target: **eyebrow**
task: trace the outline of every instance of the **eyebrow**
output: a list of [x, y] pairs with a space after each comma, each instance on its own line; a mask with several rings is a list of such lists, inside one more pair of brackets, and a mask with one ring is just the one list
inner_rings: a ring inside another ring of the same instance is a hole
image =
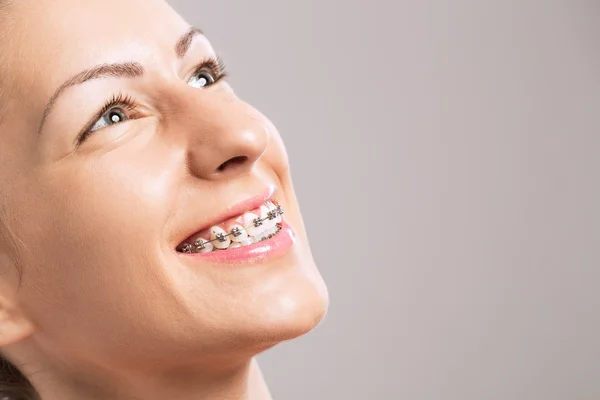
[[178, 57], [179, 58], [183, 58], [189, 49], [194, 37], [200, 35], [205, 35], [199, 28], [191, 26], [185, 34], [180, 37], [175, 46], [175, 51]]
[[[45, 122], [52, 111], [57, 100], [65, 90], [73, 86], [80, 85], [91, 80], [108, 77], [115, 78], [133, 78], [142, 76], [144, 73], [144, 68], [139, 62], [123, 62], [125, 63], [101, 64], [80, 72], [75, 75], [61, 85], [55, 92], [47, 104], [40, 122], [38, 126], [38, 135], [40, 135]], [[175, 45], [175, 52], [178, 58], [184, 58], [189, 49], [195, 36], [205, 35], [198, 27], [190, 27], [178, 40]]]

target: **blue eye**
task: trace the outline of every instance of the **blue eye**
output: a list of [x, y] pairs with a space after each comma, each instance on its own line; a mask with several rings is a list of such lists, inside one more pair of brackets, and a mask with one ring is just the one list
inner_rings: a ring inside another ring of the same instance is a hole
[[105, 112], [94, 124], [90, 129], [90, 133], [115, 124], [117, 124], [126, 121], [128, 118], [124, 110], [118, 107], [115, 107]]

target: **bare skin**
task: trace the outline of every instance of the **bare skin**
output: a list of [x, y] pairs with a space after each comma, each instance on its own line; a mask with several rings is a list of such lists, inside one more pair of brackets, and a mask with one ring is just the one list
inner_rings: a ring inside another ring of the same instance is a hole
[[[290, 176], [288, 157], [277, 130], [263, 115], [237, 97], [225, 79], [199, 87], [194, 79], [197, 65], [216, 54], [205, 36], [196, 33], [181, 41], [191, 26], [160, 0], [17, 0], [0, 12], [0, 203], [3, 219], [0, 241], [0, 341], [1, 353], [21, 369], [44, 400], [216, 399], [223, 400], [265, 400], [271, 398], [254, 357], [272, 346], [310, 331], [321, 321], [327, 309], [328, 295], [311, 253]], [[253, 264], [224, 265], [182, 255], [174, 249], [184, 233], [213, 219], [235, 204], [261, 193], [272, 185], [289, 224], [297, 234], [297, 243], [282, 256]], [[105, 76], [66, 88], [47, 110], [56, 90], [83, 70], [118, 63], [133, 67], [125, 76]], [[98, 124], [97, 113], [107, 101], [120, 94], [135, 99], [135, 110], [124, 110], [122, 121]], [[76, 139], [88, 124], [102, 126], [77, 145]]]

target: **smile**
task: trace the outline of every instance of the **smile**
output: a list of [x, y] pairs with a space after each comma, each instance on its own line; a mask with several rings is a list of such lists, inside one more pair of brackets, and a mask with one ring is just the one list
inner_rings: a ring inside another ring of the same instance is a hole
[[275, 201], [267, 201], [257, 208], [221, 222], [193, 235], [177, 246], [177, 251], [181, 253], [198, 254], [220, 252], [248, 246], [271, 239], [279, 234], [283, 227], [283, 223], [282, 216], [284, 212], [281, 206]]

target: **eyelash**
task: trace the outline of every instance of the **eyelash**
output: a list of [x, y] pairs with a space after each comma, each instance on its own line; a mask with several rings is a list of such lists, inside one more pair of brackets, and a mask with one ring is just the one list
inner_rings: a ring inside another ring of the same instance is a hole
[[[92, 120], [83, 130], [76, 140], [78, 145], [87, 139], [90, 135], [105, 128], [92, 131], [91, 130], [98, 120], [104, 116], [108, 112], [115, 108], [119, 108], [126, 112], [128, 120], [136, 117], [136, 101], [132, 96], [119, 93], [105, 103], [103, 107], [97, 112]], [[192, 77], [207, 69], [213, 74], [214, 80], [207, 85], [209, 86], [217, 83], [228, 75], [226, 71], [226, 65], [220, 57], [215, 58], [211, 57], [199, 63], [191, 76]]]

